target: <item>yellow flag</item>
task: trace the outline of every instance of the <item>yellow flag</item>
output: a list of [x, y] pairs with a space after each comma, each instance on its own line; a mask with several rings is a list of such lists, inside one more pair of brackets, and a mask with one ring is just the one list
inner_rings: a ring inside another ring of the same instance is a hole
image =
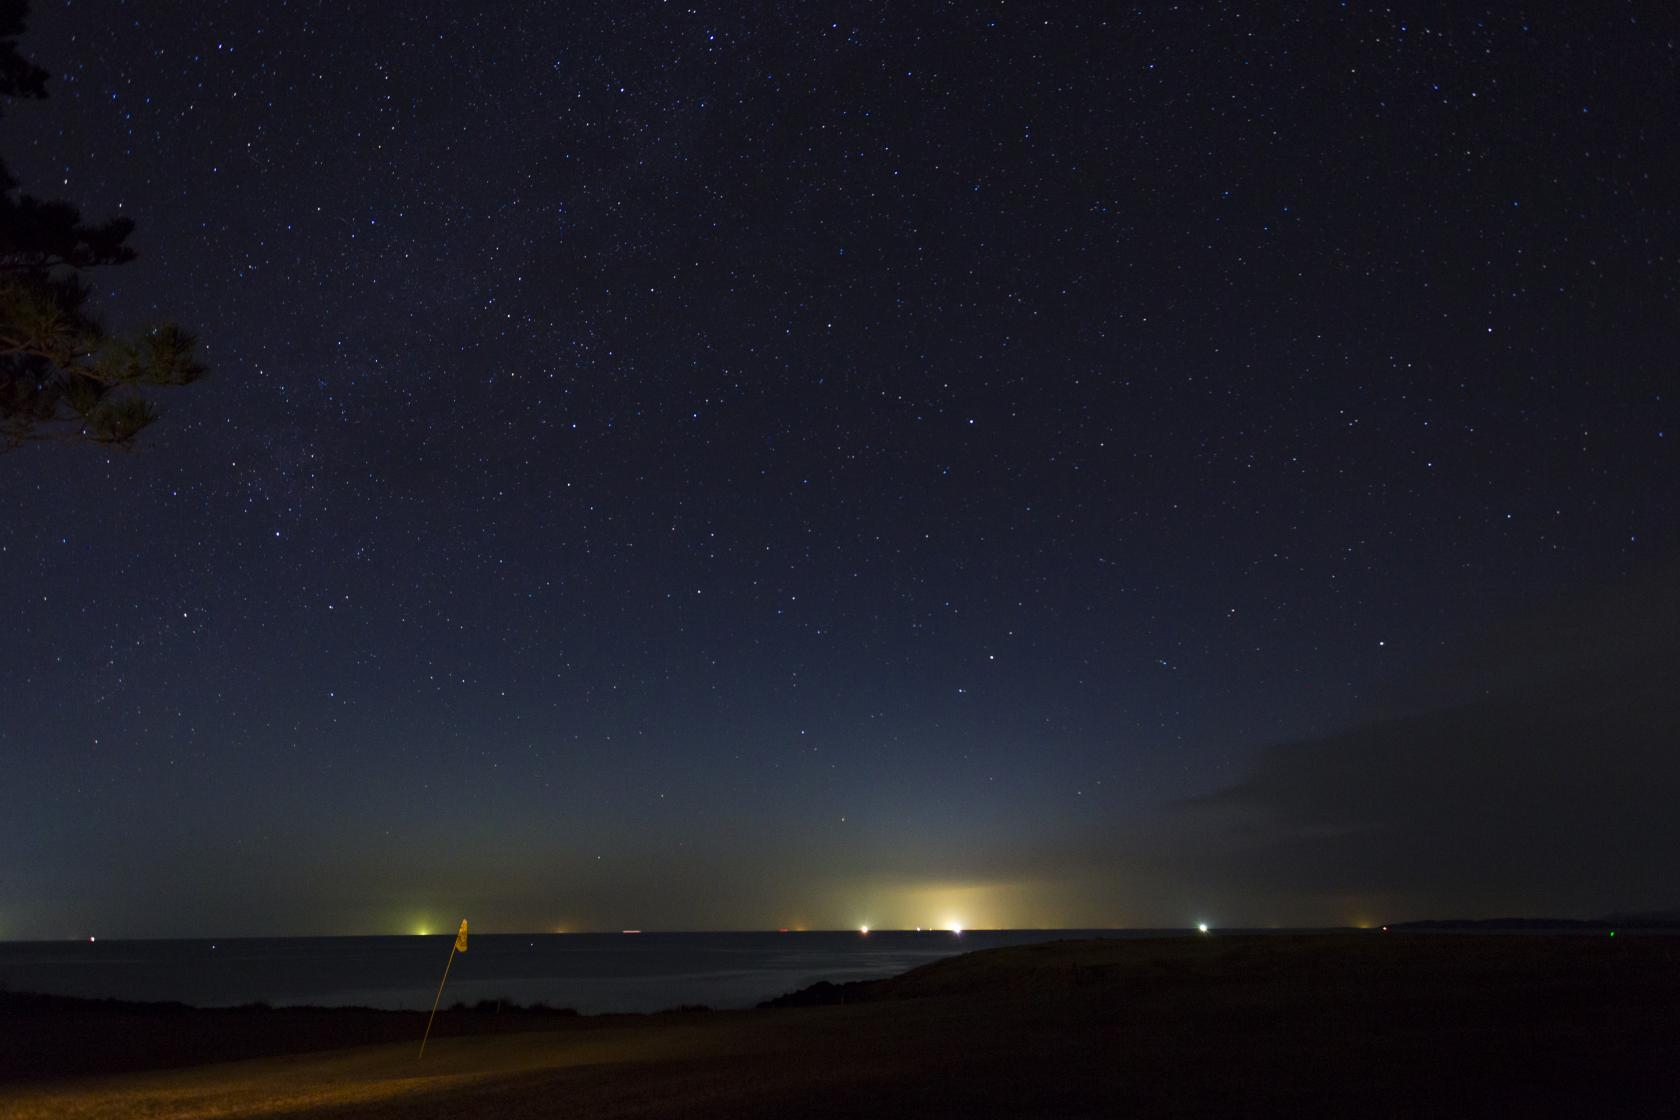
[[468, 925], [466, 919], [463, 919], [456, 938], [454, 947], [456, 951], [463, 952], [467, 951]]

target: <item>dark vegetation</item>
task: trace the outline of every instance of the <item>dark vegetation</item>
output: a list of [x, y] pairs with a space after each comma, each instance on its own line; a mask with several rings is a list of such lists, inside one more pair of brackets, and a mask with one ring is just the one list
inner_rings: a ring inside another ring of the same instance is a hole
[[[196, 338], [174, 323], [163, 323], [124, 337], [111, 332], [90, 305], [92, 273], [126, 264], [137, 256], [129, 241], [136, 226], [127, 216], [89, 223], [72, 203], [20, 193], [20, 185], [0, 160], [0, 452], [27, 442], [51, 440], [127, 447], [156, 417], [149, 390], [192, 383], [207, 372], [195, 355]], [[19, 53], [17, 37], [25, 30], [28, 6], [24, 0], [0, 0], [0, 107], [14, 101], [46, 98], [49, 73]]]
[[1218, 937], [1152, 942], [1064, 942], [967, 954], [880, 981], [815, 985], [768, 1002], [779, 1014], [844, 1015], [883, 1025], [873, 1059], [891, 1047], [902, 1055], [895, 1108], [906, 1114], [932, 1108], [941, 1093], [960, 1111], [1004, 1115], [1128, 1115], [1593, 1116], [1615, 1104], [1631, 1115], [1680, 1115], [1680, 936], [1664, 935], [1391, 933], [1292, 937]]
[[[272, 1007], [262, 1002], [233, 1008], [196, 1008], [184, 1004], [85, 999], [0, 990], [0, 1083], [75, 1075], [176, 1067], [278, 1054], [412, 1040], [418, 1048], [427, 1013], [364, 1008]], [[432, 1038], [557, 1029], [581, 1019], [576, 1010], [485, 999], [470, 1007], [461, 1002], [438, 1012]]]

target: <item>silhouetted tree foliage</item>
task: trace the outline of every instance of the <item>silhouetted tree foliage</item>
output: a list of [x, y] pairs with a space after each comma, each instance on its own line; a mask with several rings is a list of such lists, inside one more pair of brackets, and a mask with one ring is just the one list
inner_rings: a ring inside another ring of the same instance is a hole
[[[162, 324], [126, 338], [110, 334], [87, 306], [91, 287], [84, 277], [89, 270], [120, 265], [136, 257], [127, 243], [135, 224], [125, 216], [96, 224], [84, 222], [78, 208], [64, 201], [39, 199], [19, 192], [19, 184], [0, 161], [0, 451], [27, 441], [52, 439], [127, 446], [156, 416], [143, 390], [150, 386], [187, 384], [204, 375], [205, 367], [194, 358], [195, 338], [175, 324]], [[48, 73], [20, 55], [16, 40], [26, 26], [27, 0], [0, 0], [0, 100], [45, 98]]]

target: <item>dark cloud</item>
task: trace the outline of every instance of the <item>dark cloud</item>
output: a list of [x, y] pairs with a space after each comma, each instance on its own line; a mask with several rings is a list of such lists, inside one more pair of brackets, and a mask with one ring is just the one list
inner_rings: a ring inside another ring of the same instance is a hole
[[1447, 708], [1365, 725], [1331, 737], [1269, 746], [1247, 779], [1187, 804], [1168, 831], [1179, 840], [1164, 852], [1171, 875], [1218, 884], [1212, 894], [1256, 912], [1293, 898], [1284, 908], [1325, 917], [1382, 907], [1389, 916], [1528, 914], [1579, 916], [1671, 906], [1680, 895], [1680, 812], [1680, 598], [1673, 572], [1666, 571], [1585, 597], [1556, 603], [1497, 627], [1460, 664], [1463, 677], [1436, 686], [1481, 695]]

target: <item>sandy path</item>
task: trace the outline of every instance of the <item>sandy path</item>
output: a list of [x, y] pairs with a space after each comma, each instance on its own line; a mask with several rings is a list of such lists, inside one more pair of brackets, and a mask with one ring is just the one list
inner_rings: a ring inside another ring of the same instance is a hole
[[433, 1040], [423, 1060], [416, 1060], [416, 1045], [387, 1045], [204, 1066], [186, 1069], [9, 1088], [0, 1108], [4, 1120], [97, 1120], [131, 1118], [263, 1117], [346, 1108], [417, 1103], [417, 1098], [458, 1093], [490, 1081], [587, 1068], [604, 1074], [610, 1067], [723, 1057], [742, 1048], [741, 1032], [708, 1025], [651, 1026], [609, 1031], [537, 1033], [508, 1036]]

